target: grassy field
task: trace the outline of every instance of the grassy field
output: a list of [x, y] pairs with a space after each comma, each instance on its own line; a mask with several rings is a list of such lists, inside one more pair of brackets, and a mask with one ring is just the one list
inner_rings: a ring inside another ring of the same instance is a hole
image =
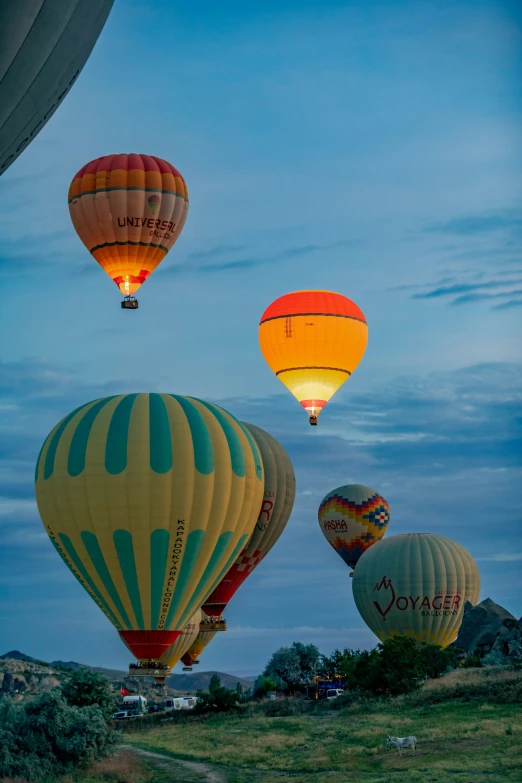
[[[242, 715], [218, 716], [181, 723], [163, 723], [141, 731], [125, 733], [124, 741], [139, 747], [163, 753], [175, 758], [207, 763], [214, 767], [219, 778], [230, 783], [264, 782], [323, 783], [452, 783], [518, 783], [522, 780], [522, 724], [519, 704], [511, 702], [515, 691], [521, 693], [522, 675], [514, 672], [491, 672], [484, 687], [485, 672], [456, 671], [442, 680], [426, 684], [417, 694], [388, 701], [354, 703], [337, 710], [324, 708], [307, 714], [269, 716], [257, 707], [245, 709]], [[400, 758], [395, 750], [385, 751], [384, 742], [388, 734], [400, 736], [416, 735], [419, 749], [415, 755], [408, 751]], [[301, 709], [302, 705], [287, 704], [285, 710]], [[209, 779], [196, 775], [193, 781]], [[190, 781], [190, 775], [178, 779]]]

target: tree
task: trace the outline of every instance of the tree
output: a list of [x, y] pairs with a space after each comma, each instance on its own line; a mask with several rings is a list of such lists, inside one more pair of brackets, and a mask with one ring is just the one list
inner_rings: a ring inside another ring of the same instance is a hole
[[99, 759], [111, 752], [117, 736], [108, 726], [99, 706], [73, 707], [66, 703], [58, 689], [52, 692], [41, 694], [25, 705], [14, 704], [9, 697], [0, 698], [0, 778], [19, 778], [34, 780], [67, 773], [82, 765]]
[[382, 682], [385, 691], [393, 695], [410, 692], [417, 686], [419, 678], [424, 674], [418, 641], [411, 637], [398, 635], [387, 639], [378, 645], [379, 665]]
[[81, 668], [74, 671], [62, 689], [62, 693], [65, 700], [70, 706], [83, 707], [95, 705], [99, 706], [103, 713], [108, 716], [112, 713], [117, 705], [117, 701], [114, 693], [108, 680], [103, 676], [86, 668]]
[[263, 673], [267, 677], [273, 678], [277, 677], [285, 683], [290, 689], [299, 685], [309, 683], [316, 672], [320, 657], [320, 652], [314, 644], [305, 645], [299, 642], [294, 642], [291, 647], [282, 647], [273, 653]]
[[209, 692], [197, 691], [197, 702], [194, 710], [196, 713], [219, 712], [227, 712], [237, 707], [237, 696], [236, 692], [225, 688], [221, 684], [219, 676], [215, 674], [210, 679]]
[[444, 674], [448, 669], [456, 667], [458, 658], [458, 649], [451, 647], [443, 648], [437, 645], [422, 644], [419, 649], [420, 659], [420, 666], [424, 675], [430, 678], [437, 678]]
[[264, 698], [269, 692], [273, 692], [278, 690], [282, 691], [286, 690], [286, 683], [277, 676], [264, 676], [262, 675], [257, 678], [254, 684], [254, 698]]

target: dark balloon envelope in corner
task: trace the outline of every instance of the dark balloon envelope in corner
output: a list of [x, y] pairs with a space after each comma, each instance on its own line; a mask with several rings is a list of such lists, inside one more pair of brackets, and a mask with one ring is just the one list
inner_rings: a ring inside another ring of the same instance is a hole
[[0, 175], [4, 173], [43, 128], [70, 90], [88, 59], [110, 13], [114, 0], [0, 0]]

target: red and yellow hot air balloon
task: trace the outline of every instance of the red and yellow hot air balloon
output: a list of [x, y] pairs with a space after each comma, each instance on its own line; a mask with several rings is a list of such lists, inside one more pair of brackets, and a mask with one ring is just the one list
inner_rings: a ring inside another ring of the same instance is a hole
[[318, 415], [330, 399], [355, 370], [363, 356], [367, 345], [368, 331], [365, 317], [359, 307], [352, 301], [341, 294], [319, 290], [306, 290], [291, 293], [278, 298], [264, 312], [259, 325], [259, 338], [261, 350], [265, 359], [272, 370], [306, 410], [309, 415], [310, 424], [316, 425]]
[[227, 604], [242, 584], [273, 547], [281, 535], [290, 517], [295, 499], [296, 486], [294, 470], [288, 454], [279, 442], [268, 433], [256, 426], [241, 422], [255, 441], [261, 455], [264, 473], [264, 495], [257, 522], [251, 537], [235, 562], [203, 604], [202, 609], [206, 616], [219, 618]]
[[134, 154], [118, 154], [105, 156], [92, 161], [83, 167], [72, 180], [68, 196], [71, 219], [80, 239], [102, 268], [116, 284], [125, 298], [121, 306], [126, 309], [136, 309], [138, 305], [134, 295], [142, 284], [156, 268], [176, 242], [184, 226], [188, 211], [188, 190], [182, 175], [167, 161], [154, 156]]
[[184, 665], [182, 670], [186, 671], [191, 671], [194, 664], [199, 664], [199, 657], [204, 650], [213, 639], [220, 628], [218, 623], [207, 619], [200, 622], [199, 631], [195, 639], [188, 649], [181, 657], [181, 661]]

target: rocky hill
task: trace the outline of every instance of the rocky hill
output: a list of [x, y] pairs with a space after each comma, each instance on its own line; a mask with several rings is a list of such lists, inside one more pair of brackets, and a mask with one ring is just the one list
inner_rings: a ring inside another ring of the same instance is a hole
[[[118, 694], [122, 685], [132, 694], [138, 691], [137, 680], [129, 677], [127, 672], [123, 671], [90, 666], [71, 661], [67, 662], [57, 661], [46, 663], [18, 651], [11, 651], [0, 656], [0, 694], [9, 693], [17, 700], [30, 698], [40, 692], [50, 690], [61, 685], [69, 676], [71, 671], [83, 668], [89, 669], [103, 675], [112, 683], [115, 693]], [[186, 674], [172, 674], [167, 681], [167, 693], [171, 696], [197, 692], [195, 690], [207, 690], [213, 673], [220, 677], [223, 686], [234, 690], [238, 682], [246, 689], [252, 686], [252, 682], [229, 674], [211, 671]], [[163, 690], [156, 686], [152, 678], [144, 678], [140, 683], [140, 692], [150, 701], [159, 700], [163, 697]]]
[[500, 657], [504, 656], [509, 660], [522, 662], [522, 618], [518, 621], [512, 614], [488, 597], [475, 607], [470, 602], [466, 602], [463, 619], [455, 645], [469, 654], [477, 653], [481, 655], [495, 653]]

